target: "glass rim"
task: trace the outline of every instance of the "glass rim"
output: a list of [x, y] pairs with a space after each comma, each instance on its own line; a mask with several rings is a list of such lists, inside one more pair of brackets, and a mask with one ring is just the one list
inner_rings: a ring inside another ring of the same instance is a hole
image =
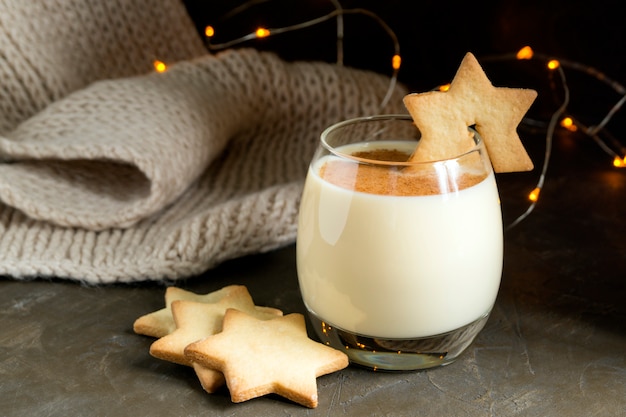
[[[357, 117], [340, 121], [329, 126], [323, 130], [320, 136], [320, 142], [325, 149], [332, 154], [340, 158], [345, 159], [352, 160], [359, 163], [365, 163], [375, 165], [400, 166], [417, 166], [430, 165], [457, 160], [478, 151], [484, 147], [483, 140], [479, 133], [473, 127], [469, 126], [468, 130], [473, 133], [475, 144], [472, 148], [465, 152], [457, 155], [442, 159], [415, 162], [405, 161], [388, 161], [365, 158], [352, 155], [348, 153], [339, 152], [336, 148], [328, 143], [327, 138], [332, 132], [347, 126], [363, 122], [387, 121], [392, 120], [408, 121], [414, 124], [412, 117], [408, 114], [382, 114], [378, 115], [366, 116]], [[420, 128], [414, 126], [418, 133]]]

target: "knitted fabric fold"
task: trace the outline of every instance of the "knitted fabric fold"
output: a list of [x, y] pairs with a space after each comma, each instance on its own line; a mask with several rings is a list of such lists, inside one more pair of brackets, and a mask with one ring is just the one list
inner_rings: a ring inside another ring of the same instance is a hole
[[206, 50], [181, 0], [27, 0], [0, 0], [0, 135], [12, 130], [20, 123], [42, 110], [51, 103], [97, 80], [132, 76], [149, 72], [153, 69], [153, 61], [157, 59], [167, 63], [188, 59], [206, 54]]
[[[259, 123], [266, 106], [272, 106], [270, 92], [259, 89], [255, 79], [257, 55], [242, 61], [241, 56], [231, 54], [223, 59], [208, 56], [199, 62], [177, 64], [164, 74], [157, 73], [128, 79], [100, 81], [51, 105], [0, 140], [0, 153], [11, 163], [0, 165], [0, 200], [35, 219], [48, 221], [58, 225], [99, 230], [112, 227], [127, 227], [172, 203], [223, 149], [228, 140], [238, 130]], [[229, 70], [230, 65], [236, 65], [236, 71]]]
[[[94, 283], [170, 279], [196, 275], [228, 259], [278, 248], [295, 240], [298, 207], [302, 183], [322, 129], [342, 119], [377, 113], [390, 84], [387, 76], [325, 63], [300, 62], [288, 63], [274, 55], [243, 48], [181, 61], [164, 72], [99, 81], [59, 99], [0, 138], [0, 261], [0, 274], [16, 277], [63, 277]], [[396, 87], [384, 113], [402, 112], [403, 87]]]

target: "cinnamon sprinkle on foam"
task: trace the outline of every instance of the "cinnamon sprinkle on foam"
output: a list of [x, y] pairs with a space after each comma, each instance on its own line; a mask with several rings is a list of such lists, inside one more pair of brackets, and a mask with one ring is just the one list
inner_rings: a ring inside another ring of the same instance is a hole
[[[403, 170], [401, 166], [378, 165], [341, 160], [329, 160], [319, 170], [320, 177], [326, 181], [346, 189], [372, 194], [383, 195], [408, 196], [433, 195], [459, 191], [477, 184], [486, 178], [487, 174], [483, 173], [479, 174], [464, 172], [458, 173], [450, 171], [450, 177], [443, 182], [432, 170]], [[376, 149], [376, 150], [356, 152], [351, 155], [374, 161], [402, 162], [407, 161], [410, 155], [404, 152], [394, 149]]]

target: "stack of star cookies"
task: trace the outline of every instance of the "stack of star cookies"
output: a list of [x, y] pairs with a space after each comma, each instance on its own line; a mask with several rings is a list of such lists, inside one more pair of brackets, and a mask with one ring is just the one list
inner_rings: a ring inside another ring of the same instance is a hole
[[133, 325], [135, 333], [156, 337], [150, 348], [150, 354], [158, 358], [193, 368], [204, 390], [212, 394], [226, 383], [233, 402], [240, 402], [268, 394], [274, 393], [307, 407], [315, 408], [318, 403], [316, 377], [340, 370], [348, 366], [348, 358], [344, 353], [312, 340], [307, 335], [304, 316], [297, 313], [285, 315], [278, 309], [255, 305], [246, 287], [241, 285], [231, 285], [207, 294], [197, 294], [175, 287], [169, 287], [165, 294], [165, 307], [161, 309], [138, 318]]

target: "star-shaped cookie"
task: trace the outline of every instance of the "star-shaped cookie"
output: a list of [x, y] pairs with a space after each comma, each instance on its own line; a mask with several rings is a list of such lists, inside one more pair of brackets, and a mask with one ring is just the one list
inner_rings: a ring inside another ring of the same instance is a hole
[[269, 309], [261, 310], [257, 309], [246, 287], [242, 286], [235, 286], [228, 289], [228, 293], [216, 302], [212, 303], [183, 300], [172, 300], [170, 307], [176, 328], [173, 332], [158, 339], [150, 345], [150, 354], [157, 358], [179, 364], [193, 367], [205, 391], [211, 393], [224, 383], [224, 377], [220, 372], [194, 363], [184, 355], [185, 346], [221, 331], [224, 315], [227, 309], [235, 308], [245, 312], [261, 320], [265, 320], [283, 315], [279, 309]]
[[150, 354], [157, 358], [192, 367], [191, 361], [184, 354], [185, 347], [189, 344], [219, 332], [222, 330], [222, 324], [226, 310], [230, 308], [241, 310], [261, 320], [265, 320], [282, 315], [279, 309], [269, 312], [260, 312], [256, 309], [252, 298], [245, 287], [240, 287], [215, 303], [198, 302], [186, 300], [176, 300], [172, 302], [171, 309], [176, 328], [173, 332], [156, 340], [150, 347]]
[[308, 338], [303, 314], [295, 313], [263, 321], [237, 310], [229, 309], [225, 314], [222, 332], [187, 346], [185, 353], [190, 359], [208, 368], [219, 370], [223, 373], [233, 402], [240, 402], [271, 393], [277, 394], [309, 408], [316, 408], [318, 401], [316, 377], [340, 370], [348, 366], [348, 358], [344, 353]]
[[417, 149], [412, 157], [412, 161], [421, 161], [446, 159], [463, 153], [475, 146], [467, 127], [473, 126], [483, 139], [495, 172], [531, 171], [534, 166], [517, 133], [517, 127], [537, 96], [536, 91], [530, 89], [495, 87], [490, 82], [474, 55], [467, 52], [447, 92], [436, 91], [408, 94], [404, 99], [404, 103], [421, 133], [422, 137]]
[[[133, 325], [134, 333], [159, 338], [171, 333], [176, 329], [171, 310], [171, 304], [177, 300], [185, 300], [206, 303], [214, 303], [231, 294], [241, 291], [246, 286], [238, 285], [230, 285], [206, 294], [199, 294], [176, 287], [168, 287], [165, 292], [165, 307], [156, 311], [146, 314], [136, 319]], [[262, 312], [274, 313], [279, 310], [270, 307], [256, 306], [255, 308]]]

